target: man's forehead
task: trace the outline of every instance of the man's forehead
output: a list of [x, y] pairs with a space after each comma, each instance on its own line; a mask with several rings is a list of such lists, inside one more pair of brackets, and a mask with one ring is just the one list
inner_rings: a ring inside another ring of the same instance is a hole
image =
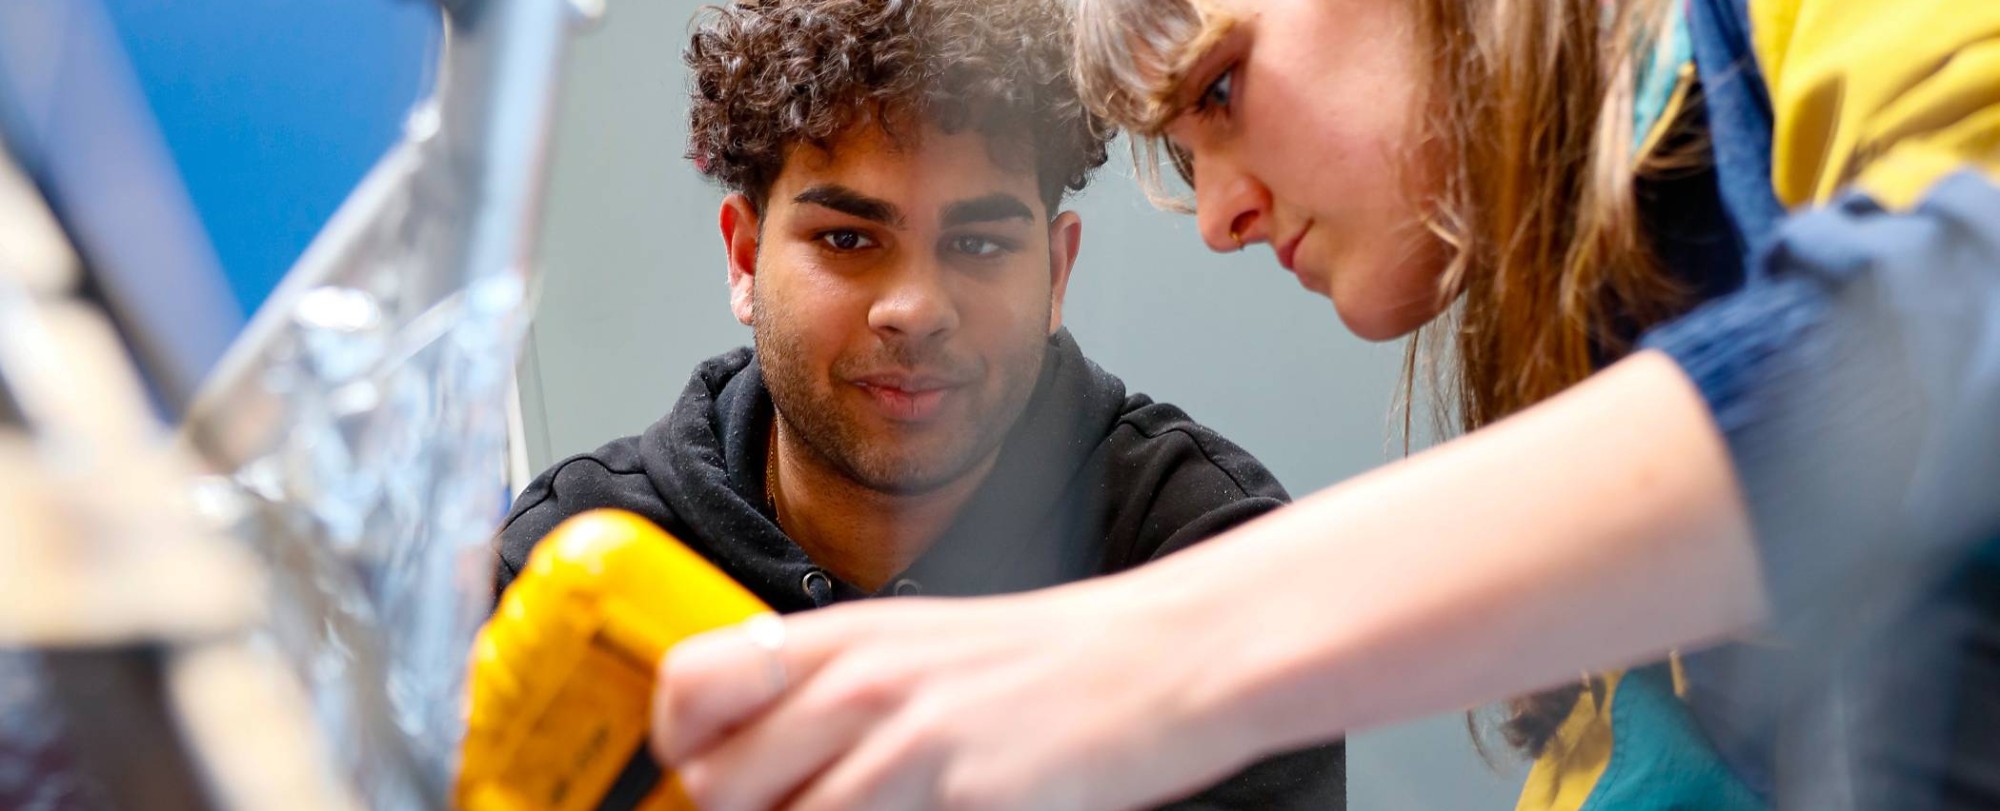
[[872, 126], [858, 129], [821, 147], [806, 143], [793, 147], [771, 190], [772, 202], [789, 201], [805, 190], [832, 185], [896, 204], [912, 214], [935, 213], [965, 200], [1003, 194], [1017, 197], [1041, 214], [1038, 167], [1022, 153], [1026, 148], [973, 131], [946, 133], [934, 126], [894, 136]]

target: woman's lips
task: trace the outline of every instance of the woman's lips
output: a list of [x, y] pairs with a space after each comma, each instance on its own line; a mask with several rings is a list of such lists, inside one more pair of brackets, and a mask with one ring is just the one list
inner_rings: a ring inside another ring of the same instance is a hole
[[1295, 262], [1297, 249], [1310, 227], [1310, 222], [1303, 228], [1293, 237], [1282, 244], [1277, 246], [1275, 250], [1277, 260], [1286, 270], [1297, 273]]
[[1312, 226], [1309, 224], [1288, 240], [1274, 249], [1278, 261], [1283, 268], [1292, 273], [1304, 289], [1322, 295], [1330, 295], [1325, 288], [1324, 280], [1315, 274], [1302, 271], [1297, 264], [1298, 252], [1303, 240]]

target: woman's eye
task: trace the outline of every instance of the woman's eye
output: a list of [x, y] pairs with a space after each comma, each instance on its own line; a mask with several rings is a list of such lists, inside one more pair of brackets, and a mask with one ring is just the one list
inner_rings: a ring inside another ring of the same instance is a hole
[[1233, 78], [1236, 71], [1233, 67], [1225, 71], [1212, 82], [1208, 86], [1197, 100], [1195, 105], [1197, 112], [1208, 114], [1227, 111], [1232, 100], [1233, 90]]
[[860, 232], [851, 230], [835, 230], [823, 233], [818, 236], [818, 240], [836, 251], [853, 251], [874, 246], [874, 241]]

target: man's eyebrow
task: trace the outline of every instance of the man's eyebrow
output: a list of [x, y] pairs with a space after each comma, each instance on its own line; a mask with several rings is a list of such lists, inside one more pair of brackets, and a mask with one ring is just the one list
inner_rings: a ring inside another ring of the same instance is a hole
[[820, 206], [852, 216], [894, 227], [901, 227], [904, 221], [901, 211], [893, 203], [863, 194], [853, 189], [837, 184], [822, 184], [805, 189], [793, 198], [795, 203]]
[[1020, 199], [1008, 193], [998, 192], [981, 197], [952, 203], [946, 207], [942, 219], [943, 228], [973, 223], [1017, 219], [1033, 220], [1034, 216], [1031, 208]]

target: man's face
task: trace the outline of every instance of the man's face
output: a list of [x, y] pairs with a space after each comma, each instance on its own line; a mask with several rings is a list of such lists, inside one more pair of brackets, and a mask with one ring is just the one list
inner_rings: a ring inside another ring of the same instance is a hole
[[796, 150], [773, 185], [760, 222], [739, 195], [724, 204], [723, 230], [731, 251], [732, 304], [739, 319], [752, 326], [764, 378], [782, 419], [816, 455], [855, 482], [882, 492], [914, 495], [950, 483], [991, 458], [1028, 401], [1040, 372], [1046, 337], [1060, 325], [1060, 305], [1079, 231], [1073, 213], [1050, 221], [1031, 161], [997, 163], [986, 137], [976, 133], [946, 134], [930, 126], [913, 138], [894, 144], [872, 127], [842, 139], [828, 153], [809, 147]]

